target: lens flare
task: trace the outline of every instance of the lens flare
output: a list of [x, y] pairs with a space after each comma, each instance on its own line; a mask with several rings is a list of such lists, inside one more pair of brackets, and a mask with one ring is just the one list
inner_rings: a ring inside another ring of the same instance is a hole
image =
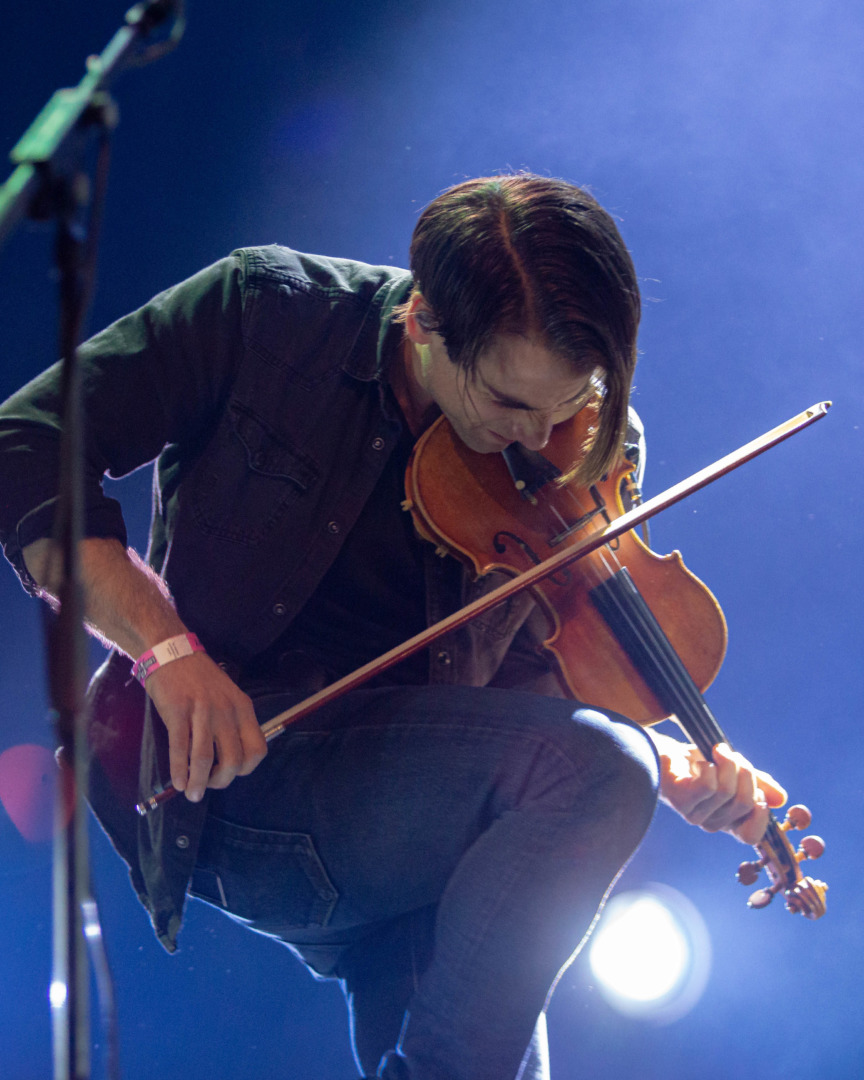
[[[23, 838], [32, 843], [48, 841], [53, 837], [55, 816], [55, 802], [59, 773], [54, 754], [47, 747], [31, 744], [20, 744], [4, 751], [0, 756], [0, 803]], [[67, 791], [67, 821], [71, 791]]]
[[704, 990], [710, 967], [710, 942], [704, 923], [695, 907], [680, 893], [666, 886], [652, 885], [639, 890], [619, 894], [611, 899], [590, 945], [589, 963], [600, 992], [612, 1006], [624, 1014], [665, 1023], [680, 1018], [694, 1006]]

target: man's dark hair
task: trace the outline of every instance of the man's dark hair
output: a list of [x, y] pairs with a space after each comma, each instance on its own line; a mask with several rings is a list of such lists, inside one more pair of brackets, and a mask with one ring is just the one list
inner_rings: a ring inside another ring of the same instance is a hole
[[532, 336], [571, 363], [576, 374], [597, 374], [604, 392], [597, 431], [578, 474], [583, 481], [593, 481], [608, 470], [619, 451], [626, 428], [628, 399], [636, 358], [636, 341], [640, 312], [639, 290], [632, 261], [612, 218], [586, 191], [563, 181], [525, 173], [468, 180], [444, 192], [423, 210], [413, 235], [409, 260], [416, 286], [433, 312], [426, 325], [442, 336], [450, 359], [471, 374], [484, 351], [501, 335]]

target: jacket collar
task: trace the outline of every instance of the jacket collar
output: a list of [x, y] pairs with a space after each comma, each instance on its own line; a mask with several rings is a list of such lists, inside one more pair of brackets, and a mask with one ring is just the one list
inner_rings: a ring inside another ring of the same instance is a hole
[[[409, 271], [395, 271], [394, 276], [384, 281], [375, 294], [367, 310], [364, 321], [349, 353], [341, 367], [346, 374], [363, 381], [376, 380], [382, 383], [386, 378], [386, 372], [402, 339], [402, 327], [392, 323], [393, 310], [406, 300], [413, 285], [413, 279]], [[373, 335], [375, 342], [374, 349], [368, 347]]]

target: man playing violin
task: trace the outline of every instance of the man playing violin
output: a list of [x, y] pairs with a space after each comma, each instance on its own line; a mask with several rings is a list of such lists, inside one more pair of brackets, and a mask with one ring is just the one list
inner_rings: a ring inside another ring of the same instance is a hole
[[[542, 452], [553, 429], [600, 395], [598, 425], [577, 473], [586, 484], [599, 478], [623, 452], [638, 461], [642, 429], [627, 403], [636, 358], [639, 294], [631, 259], [612, 220], [587, 193], [560, 180], [514, 175], [468, 181], [442, 194], [421, 214], [411, 246], [411, 272], [271, 248], [239, 250], [99, 333], [80, 349], [85, 411], [85, 534], [81, 554], [88, 623], [113, 649], [91, 686], [91, 803], [121, 854], [163, 945], [174, 951], [186, 896], [190, 894], [286, 944], [318, 975], [340, 979], [349, 1004], [355, 1055], [363, 1073], [393, 1080], [494, 1080], [548, 1076], [543, 1009], [557, 977], [584, 941], [608, 891], [648, 827], [657, 794], [693, 824], [755, 843], [785, 792], [769, 777], [721, 745], [709, 764], [690, 746], [563, 697], [550, 660], [540, 650], [545, 620], [525, 592], [288, 728], [268, 749], [258, 724], [456, 610], [490, 587], [418, 536], [402, 507], [404, 471], [415, 440], [441, 413], [468, 449], [491, 455], [514, 443]], [[26, 589], [49, 598], [58, 588], [57, 555], [51, 538], [56, 494], [59, 374], [53, 367], [0, 407], [1, 540]], [[102, 492], [101, 482], [155, 460], [154, 511], [146, 563], [128, 548], [120, 506]], [[142, 820], [134, 803], [168, 781], [184, 794]]]

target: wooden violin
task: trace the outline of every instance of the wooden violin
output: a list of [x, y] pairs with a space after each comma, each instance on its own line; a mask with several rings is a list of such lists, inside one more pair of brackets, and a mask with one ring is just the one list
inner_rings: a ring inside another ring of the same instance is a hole
[[[659, 557], [631, 530], [535, 583], [531, 591], [548, 619], [549, 633], [542, 647], [555, 658], [554, 668], [564, 693], [584, 703], [617, 712], [645, 726], [672, 717], [709, 762], [717, 743], [731, 744], [702, 696], [720, 668], [726, 647], [726, 623], [719, 605], [707, 587], [686, 568], [679, 552]], [[587, 489], [569, 479], [594, 431], [600, 401], [587, 404], [572, 420], [554, 428], [542, 456], [513, 444], [502, 454], [481, 454], [466, 447], [442, 416], [417, 442], [406, 476], [407, 501], [418, 531], [442, 552], [458, 556], [479, 577], [496, 571], [513, 578], [541, 564], [561, 546], [573, 544], [624, 515], [623, 494], [633, 503], [642, 499], [632, 480], [635, 464], [621, 458], [617, 468]], [[793, 806], [781, 826], [771, 815], [765, 836], [758, 846], [759, 860], [739, 867], [739, 880], [751, 885], [764, 865], [772, 884], [750, 896], [750, 906], [763, 907], [782, 889], [789, 909], [815, 919], [824, 914], [826, 884], [801, 874], [799, 863], [822, 855], [825, 845], [820, 838], [808, 835], [794, 852], [785, 833], [810, 825], [807, 807]]]
[[[498, 569], [511, 578], [448, 617], [261, 725], [268, 743], [295, 722], [523, 590], [531, 589], [551, 622], [546, 646], [559, 664], [559, 678], [568, 695], [618, 711], [645, 725], [673, 716], [708, 761], [717, 742], [729, 742], [701, 695], [721, 667], [727, 634], [722, 612], [707, 588], [684, 567], [679, 553], [658, 558], [631, 531], [638, 525], [824, 416], [831, 404], [822, 401], [657, 496], [624, 511], [620, 492], [632, 487], [632, 465], [624, 462], [614, 475], [585, 491], [567, 482], [596, 416], [596, 407], [586, 406], [571, 423], [556, 427], [545, 462], [529, 457], [511, 472], [501, 455], [478, 454], [465, 448], [443, 420], [435, 423], [418, 441], [406, 475], [406, 503], [421, 534], [468, 563], [481, 575]], [[752, 884], [764, 867], [771, 885], [750, 895], [749, 906], [762, 908], [781, 890], [788, 908], [813, 920], [825, 913], [825, 883], [802, 875], [800, 862], [821, 855], [825, 844], [817, 837], [806, 837], [795, 851], [786, 836], [791, 829], [806, 828], [811, 818], [805, 807], [793, 805], [782, 825], [771, 814], [765, 835], [755, 847], [759, 858], [738, 867], [742, 884]], [[136, 805], [140, 815], [149, 814], [177, 793], [169, 784]], [[592, 664], [564, 664], [565, 652], [578, 652], [591, 646]], [[455, 514], [453, 492], [458, 484], [466, 490]], [[638, 588], [630, 565], [640, 565]]]

